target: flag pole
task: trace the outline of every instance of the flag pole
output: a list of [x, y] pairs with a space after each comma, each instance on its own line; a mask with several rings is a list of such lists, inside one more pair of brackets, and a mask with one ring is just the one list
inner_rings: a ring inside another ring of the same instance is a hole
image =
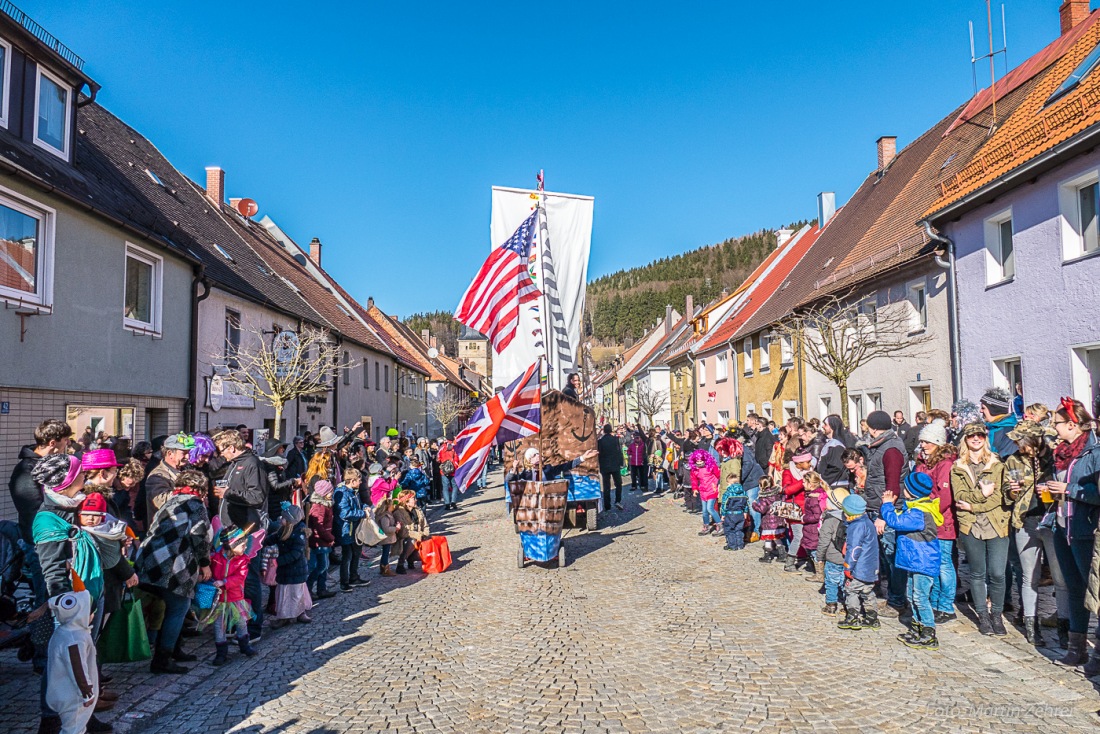
[[[543, 338], [544, 355], [546, 362], [547, 377], [546, 384], [548, 389], [555, 389], [554, 366], [550, 356], [550, 346], [552, 335], [550, 326], [552, 315], [550, 311], [545, 276], [545, 260], [544, 251], [550, 246], [544, 239], [544, 233], [548, 239], [548, 228], [545, 191], [544, 186], [544, 170], [540, 169], [536, 176], [538, 196], [538, 207], [541, 211], [539, 229], [539, 274], [541, 317], [541, 326]], [[544, 230], [542, 224], [547, 225]]]

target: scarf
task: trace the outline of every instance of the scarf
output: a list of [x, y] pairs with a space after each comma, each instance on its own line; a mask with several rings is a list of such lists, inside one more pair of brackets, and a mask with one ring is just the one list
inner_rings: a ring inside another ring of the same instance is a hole
[[[1081, 454], [1088, 440], [1088, 432], [1086, 431], [1071, 443], [1060, 443], [1054, 449], [1054, 458], [1055, 466], [1058, 471], [1067, 471], [1071, 463]], [[1067, 476], [1066, 481], [1070, 481]]]
[[798, 469], [794, 462], [789, 462], [788, 469], [791, 473], [793, 478], [797, 481], [803, 481], [804, 471], [799, 469]]
[[73, 497], [67, 497], [66, 495], [56, 492], [45, 492], [43, 498], [44, 503], [53, 504], [59, 507], [72, 510], [77, 510], [81, 504], [87, 497], [82, 491]]

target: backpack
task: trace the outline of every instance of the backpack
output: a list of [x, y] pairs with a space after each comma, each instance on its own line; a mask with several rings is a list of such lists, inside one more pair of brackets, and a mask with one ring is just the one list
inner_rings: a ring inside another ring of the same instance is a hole
[[448, 459], [441, 463], [440, 468], [443, 475], [448, 476], [453, 476], [455, 472], [455, 466], [452, 460]]

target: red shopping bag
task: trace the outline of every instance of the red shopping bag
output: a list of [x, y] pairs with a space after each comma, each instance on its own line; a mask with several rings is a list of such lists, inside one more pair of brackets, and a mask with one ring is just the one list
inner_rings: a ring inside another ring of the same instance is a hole
[[423, 572], [429, 574], [440, 573], [448, 569], [453, 564], [447, 540], [444, 536], [433, 536], [421, 542], [419, 550]]

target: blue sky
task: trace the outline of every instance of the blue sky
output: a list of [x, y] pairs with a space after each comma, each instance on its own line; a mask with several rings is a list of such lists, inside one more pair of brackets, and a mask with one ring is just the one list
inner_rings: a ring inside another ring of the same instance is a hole
[[[814, 216], [818, 191], [834, 189], [841, 204], [875, 165], [875, 139], [893, 133], [902, 147], [972, 95], [967, 20], [975, 20], [980, 54], [986, 50], [984, 0], [929, 0], [922, 2], [745, 2], [379, 3], [269, 3], [18, 0], [22, 9], [87, 60], [86, 71], [104, 86], [98, 100], [153, 141], [181, 171], [202, 183], [207, 164], [226, 168], [228, 196], [249, 196], [302, 245], [317, 235], [324, 244], [324, 265], [361, 301], [373, 295], [384, 310], [398, 314], [453, 307], [487, 253], [491, 185], [532, 186], [537, 169], [545, 168], [548, 189], [592, 195], [596, 200], [590, 275], [596, 276], [748, 232]], [[1018, 63], [1058, 36], [1058, 0], [1008, 0], [1009, 65]]]

